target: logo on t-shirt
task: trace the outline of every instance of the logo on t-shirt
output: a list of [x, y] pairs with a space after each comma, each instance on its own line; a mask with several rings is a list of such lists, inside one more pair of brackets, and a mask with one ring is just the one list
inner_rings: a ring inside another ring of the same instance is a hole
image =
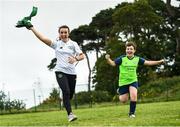
[[70, 46], [67, 47], [68, 49], [73, 50], [74, 48], [74, 47], [70, 45]]

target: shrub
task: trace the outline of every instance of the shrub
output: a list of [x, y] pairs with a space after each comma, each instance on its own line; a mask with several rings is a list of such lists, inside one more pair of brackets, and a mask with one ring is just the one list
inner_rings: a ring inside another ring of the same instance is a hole
[[94, 91], [88, 92], [82, 91], [84, 92], [80, 92], [76, 94], [76, 97], [78, 104], [87, 104], [92, 102], [93, 103], [106, 102], [111, 101], [111, 97], [112, 98], [108, 93], [107, 91]]

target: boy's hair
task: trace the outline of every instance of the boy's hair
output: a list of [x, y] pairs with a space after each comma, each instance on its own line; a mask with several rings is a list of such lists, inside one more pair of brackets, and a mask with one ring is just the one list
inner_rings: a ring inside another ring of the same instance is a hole
[[70, 33], [70, 29], [67, 25], [63, 25], [59, 27], [58, 32], [59, 33], [60, 33], [60, 29], [63, 28], [67, 28], [68, 29], [68, 33]]
[[125, 46], [126, 47], [133, 46], [136, 51], [137, 46], [135, 42], [129, 41], [131, 42], [127, 42]]

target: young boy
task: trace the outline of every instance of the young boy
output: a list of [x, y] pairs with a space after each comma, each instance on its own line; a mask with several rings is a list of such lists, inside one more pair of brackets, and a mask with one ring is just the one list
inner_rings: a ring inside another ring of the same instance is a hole
[[129, 42], [125, 44], [126, 48], [126, 55], [124, 55], [120, 56], [113, 61], [110, 57], [109, 53], [108, 55], [107, 53], [105, 57], [106, 59], [108, 64], [109, 64], [112, 66], [119, 66], [119, 86], [118, 90], [119, 96], [119, 100], [124, 103], [128, 101], [129, 96], [130, 94], [130, 106], [129, 117], [131, 118], [135, 118], [135, 114], [137, 98], [137, 93], [138, 83], [136, 70], [137, 70], [138, 65], [145, 65], [150, 66], [155, 65], [159, 65], [165, 62], [163, 61], [165, 60], [152, 61], [146, 60], [140, 57], [134, 55], [136, 51], [136, 44], [133, 42]]

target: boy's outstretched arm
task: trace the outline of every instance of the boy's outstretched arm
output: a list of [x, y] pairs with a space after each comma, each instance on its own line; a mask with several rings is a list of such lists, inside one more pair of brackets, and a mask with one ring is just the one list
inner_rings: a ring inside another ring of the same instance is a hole
[[105, 55], [105, 59], [106, 59], [108, 64], [112, 66], [116, 66], [115, 62], [112, 60], [111, 59], [109, 54], [107, 54]]
[[154, 61], [145, 60], [144, 65], [151, 66], [155, 65], [159, 65], [165, 63], [165, 60], [164, 59], [160, 59], [162, 60]]

